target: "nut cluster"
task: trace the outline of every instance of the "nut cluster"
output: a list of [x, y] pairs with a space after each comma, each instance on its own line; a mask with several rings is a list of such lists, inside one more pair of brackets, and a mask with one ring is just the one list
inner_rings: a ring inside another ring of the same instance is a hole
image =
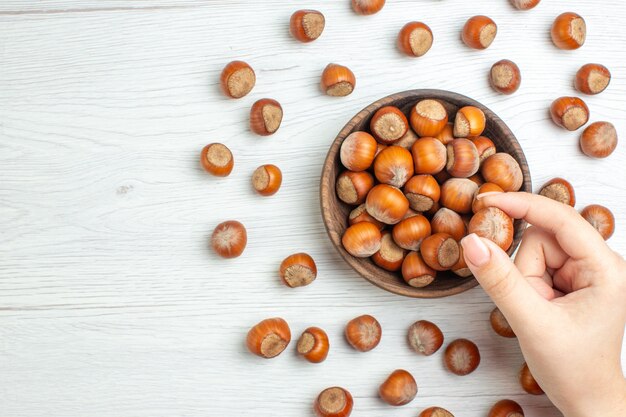
[[[349, 134], [340, 146], [339, 157], [345, 170], [336, 178], [336, 194], [341, 201], [355, 207], [350, 213], [348, 220], [349, 225], [342, 237], [343, 248], [353, 256], [363, 258], [370, 257], [375, 264], [388, 271], [399, 271], [406, 284], [413, 287], [425, 287], [435, 280], [438, 272], [450, 270], [460, 276], [467, 277], [471, 274], [462, 257], [459, 241], [470, 232], [492, 240], [506, 251], [512, 246], [514, 232], [512, 219], [500, 209], [485, 206], [479, 194], [496, 191], [517, 191], [523, 186], [523, 174], [517, 161], [507, 153], [498, 153], [494, 142], [485, 135], [486, 119], [482, 109], [471, 106], [461, 108], [454, 114], [449, 114], [443, 103], [433, 99], [424, 99], [411, 106], [408, 117], [398, 108], [391, 106], [382, 107], [373, 116], [370, 123], [370, 132], [358, 131]], [[401, 143], [408, 134], [415, 138], [410, 144]], [[461, 215], [472, 216], [466, 225]], [[450, 116], [454, 116], [454, 123], [449, 123]]]

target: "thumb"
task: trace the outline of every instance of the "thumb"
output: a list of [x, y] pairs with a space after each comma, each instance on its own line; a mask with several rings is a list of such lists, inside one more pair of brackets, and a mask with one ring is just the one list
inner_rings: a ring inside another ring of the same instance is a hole
[[524, 323], [528, 323], [530, 316], [535, 316], [546, 303], [527, 281], [508, 256], [501, 248], [491, 241], [480, 237], [475, 234], [469, 234], [461, 242], [466, 263], [479, 283], [505, 316], [515, 331], [524, 327]]

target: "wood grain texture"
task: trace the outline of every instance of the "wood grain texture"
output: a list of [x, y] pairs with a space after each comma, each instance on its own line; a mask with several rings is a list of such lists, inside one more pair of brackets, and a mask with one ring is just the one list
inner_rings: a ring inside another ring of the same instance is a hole
[[[342, 142], [352, 133], [358, 131], [369, 131], [372, 117], [383, 106], [396, 106], [408, 117], [413, 106], [418, 102], [425, 99], [435, 99], [441, 102], [447, 110], [450, 120], [455, 120], [458, 109], [465, 106], [479, 107], [485, 113], [486, 121], [484, 135], [492, 139], [499, 152], [506, 152], [514, 157], [522, 170], [524, 180], [521, 191], [532, 192], [532, 183], [527, 161], [519, 143], [506, 124], [491, 110], [474, 100], [456, 93], [440, 90], [422, 89], [396, 93], [378, 100], [356, 114], [339, 133], [331, 145], [323, 166], [320, 184], [320, 200], [322, 215], [327, 232], [336, 249], [344, 260], [357, 272], [375, 285], [399, 295], [420, 298], [435, 298], [455, 295], [474, 287], [479, 283], [472, 277], [462, 278], [449, 271], [439, 272], [434, 282], [423, 288], [410, 287], [404, 281], [399, 273], [390, 272], [378, 267], [368, 258], [354, 258], [343, 247], [341, 239], [348, 225], [347, 219], [353, 207], [340, 201], [336, 193], [336, 180], [339, 174], [345, 170], [340, 161], [340, 150]], [[524, 220], [515, 220], [514, 225], [515, 229], [514, 240], [508, 252], [512, 255], [519, 245], [523, 232], [527, 225]]]
[[[515, 133], [528, 159], [535, 189], [554, 176], [564, 176], [576, 187], [579, 208], [595, 202], [612, 208], [619, 226], [609, 244], [618, 252], [626, 255], [626, 170], [626, 147], [621, 144], [610, 158], [600, 161], [585, 158], [577, 147], [578, 135], [553, 126], [547, 110], [554, 97], [572, 94], [575, 71], [586, 62], [599, 62], [610, 68], [615, 78], [604, 93], [586, 99], [593, 120], [610, 120], [620, 133], [626, 131], [626, 37], [621, 24], [626, 16], [626, 3], [617, 0], [561, 2], [545, 0], [531, 12], [517, 12], [504, 0], [470, 2], [463, 0], [390, 0], [381, 13], [369, 17], [355, 16], [348, 2], [314, 0], [296, 6], [285, 1], [203, 0], [7, 0], [0, 2], [0, 374], [0, 417], [134, 416], [309, 415], [317, 392], [330, 385], [343, 385], [355, 395], [354, 415], [414, 417], [422, 408], [439, 403], [461, 417], [483, 416], [494, 402], [507, 396], [521, 403], [529, 417], [560, 416], [545, 397], [525, 396], [516, 381], [523, 359], [514, 340], [504, 340], [490, 331], [488, 317], [493, 305], [479, 287], [445, 300], [416, 300], [392, 295], [365, 282], [342, 261], [325, 233], [319, 207], [319, 179], [325, 155], [338, 132], [357, 111], [390, 93], [419, 88], [447, 89], [472, 97], [495, 111]], [[292, 346], [276, 360], [264, 361], [245, 352], [244, 340], [248, 328], [265, 317], [284, 316], [295, 336], [312, 324], [326, 329], [332, 341], [327, 362], [313, 366], [296, 357]], [[441, 356], [416, 357], [405, 344], [405, 330], [418, 318], [437, 322], [448, 340], [468, 336], [478, 344], [484, 361], [475, 373], [461, 379], [444, 371]], [[240, 219], [248, 228], [249, 245], [243, 257], [229, 262], [216, 258], [207, 247], [212, 227], [227, 219]], [[550, 44], [549, 28], [554, 17], [569, 8], [586, 17], [589, 35], [585, 46], [574, 52], [559, 51]], [[375, 390], [389, 372], [402, 366], [414, 374], [420, 387], [417, 399], [407, 407], [392, 410], [378, 399]], [[384, 327], [380, 347], [365, 355], [352, 351], [342, 339], [343, 324], [365, 312], [376, 316]], [[247, 60], [256, 70], [258, 81], [253, 93], [241, 100], [226, 100], [218, 90], [221, 67], [233, 59]], [[247, 129], [249, 106], [260, 97], [273, 97], [282, 103], [286, 118], [277, 134], [267, 139], [254, 136]], [[282, 258], [302, 250], [316, 258], [319, 278], [311, 286], [293, 290], [281, 285], [277, 270]], [[395, 36], [407, 20], [424, 20], [436, 36], [432, 50], [420, 59], [406, 58], [395, 47]], [[327, 27], [321, 38], [307, 46], [291, 40], [288, 30], [289, 17], [296, 7], [318, 8], [326, 15]], [[467, 17], [476, 14], [489, 14], [499, 25], [498, 37], [489, 49], [479, 52], [463, 47], [459, 33]], [[358, 77], [355, 93], [343, 99], [322, 96], [318, 78], [329, 61], [348, 65]], [[202, 146], [217, 141], [227, 144], [235, 155], [235, 169], [228, 179], [213, 179], [203, 172], [197, 159]], [[516, 94], [504, 97], [491, 91], [486, 74], [493, 63], [505, 57], [518, 63], [522, 72], [522, 86]], [[249, 183], [253, 169], [265, 162], [279, 165], [285, 175], [282, 189], [271, 199], [255, 195]]]

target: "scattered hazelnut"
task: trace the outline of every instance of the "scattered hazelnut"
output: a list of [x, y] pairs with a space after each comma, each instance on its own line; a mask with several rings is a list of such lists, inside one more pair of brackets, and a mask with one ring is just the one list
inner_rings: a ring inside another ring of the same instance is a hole
[[267, 359], [275, 357], [282, 353], [289, 343], [291, 339], [291, 335], [289, 327], [286, 321], [281, 318], [271, 318], [262, 321], [250, 329], [247, 336], [246, 343], [249, 350], [256, 355]]
[[353, 72], [347, 67], [331, 63], [324, 69], [321, 80], [321, 86], [322, 90], [326, 95], [338, 97], [341, 96], [346, 96], [352, 93], [356, 85], [356, 79]]
[[349, 344], [355, 349], [362, 352], [366, 352], [375, 348], [380, 342], [382, 335], [382, 329], [379, 322], [373, 317], [369, 315], [362, 315], [350, 321], [347, 325], [345, 331], [345, 336]]
[[409, 22], [401, 30], [398, 37], [398, 46], [400, 50], [409, 56], [414, 57], [420, 57], [426, 54], [430, 49], [433, 43], [433, 35], [431, 29], [425, 24], [421, 22]]
[[274, 134], [279, 128], [281, 124], [283, 116], [283, 111], [281, 105], [275, 100], [266, 98], [256, 101], [252, 106], [250, 114], [250, 128], [252, 132], [262, 136], [266, 136]]
[[285, 258], [280, 265], [279, 274], [284, 284], [292, 288], [304, 286], [311, 284], [316, 279], [317, 273], [316, 265], [312, 257], [305, 253], [296, 253]]
[[466, 339], [458, 339], [451, 342], [446, 348], [444, 356], [444, 361], [447, 368], [453, 373], [460, 376], [463, 376], [473, 372], [480, 365], [480, 354], [477, 346], [472, 342]]
[[247, 243], [247, 235], [245, 227], [239, 221], [227, 221], [218, 225], [213, 231], [211, 239], [211, 246], [215, 253], [224, 258], [234, 258], [240, 256], [243, 252]]
[[325, 20], [324, 16], [321, 12], [314, 10], [299, 10], [292, 14], [290, 21], [290, 32], [296, 40], [306, 43], [311, 42], [320, 37], [325, 27]]
[[444, 338], [443, 334], [437, 325], [429, 321], [421, 320], [414, 323], [409, 327], [408, 334], [408, 341], [411, 348], [418, 353], [426, 356], [430, 356], [439, 350], [443, 344]]
[[580, 140], [580, 146], [583, 153], [589, 157], [598, 158], [605, 158], [612, 154], [617, 147], [618, 139], [617, 132], [613, 124], [606, 122], [596, 122], [591, 124], [584, 130]]
[[241, 98], [247, 95], [253, 88], [256, 82], [256, 78], [254, 70], [246, 63], [242, 61], [232, 61], [222, 70], [220, 81], [224, 94], [231, 98]]
[[213, 143], [204, 147], [201, 152], [201, 163], [203, 168], [209, 173], [215, 176], [224, 177], [228, 176], [232, 171], [234, 164], [234, 159], [230, 150], [224, 145], [220, 143]]

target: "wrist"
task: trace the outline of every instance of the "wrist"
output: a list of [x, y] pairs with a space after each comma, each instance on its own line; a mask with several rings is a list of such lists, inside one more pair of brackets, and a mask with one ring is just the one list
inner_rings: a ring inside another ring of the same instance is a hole
[[592, 416], [615, 417], [621, 417], [626, 416], [626, 379], [621, 375], [615, 383], [602, 389], [603, 392], [591, 393], [584, 401], [581, 399], [569, 409], [565, 410], [561, 410], [565, 417], [587, 417]]

